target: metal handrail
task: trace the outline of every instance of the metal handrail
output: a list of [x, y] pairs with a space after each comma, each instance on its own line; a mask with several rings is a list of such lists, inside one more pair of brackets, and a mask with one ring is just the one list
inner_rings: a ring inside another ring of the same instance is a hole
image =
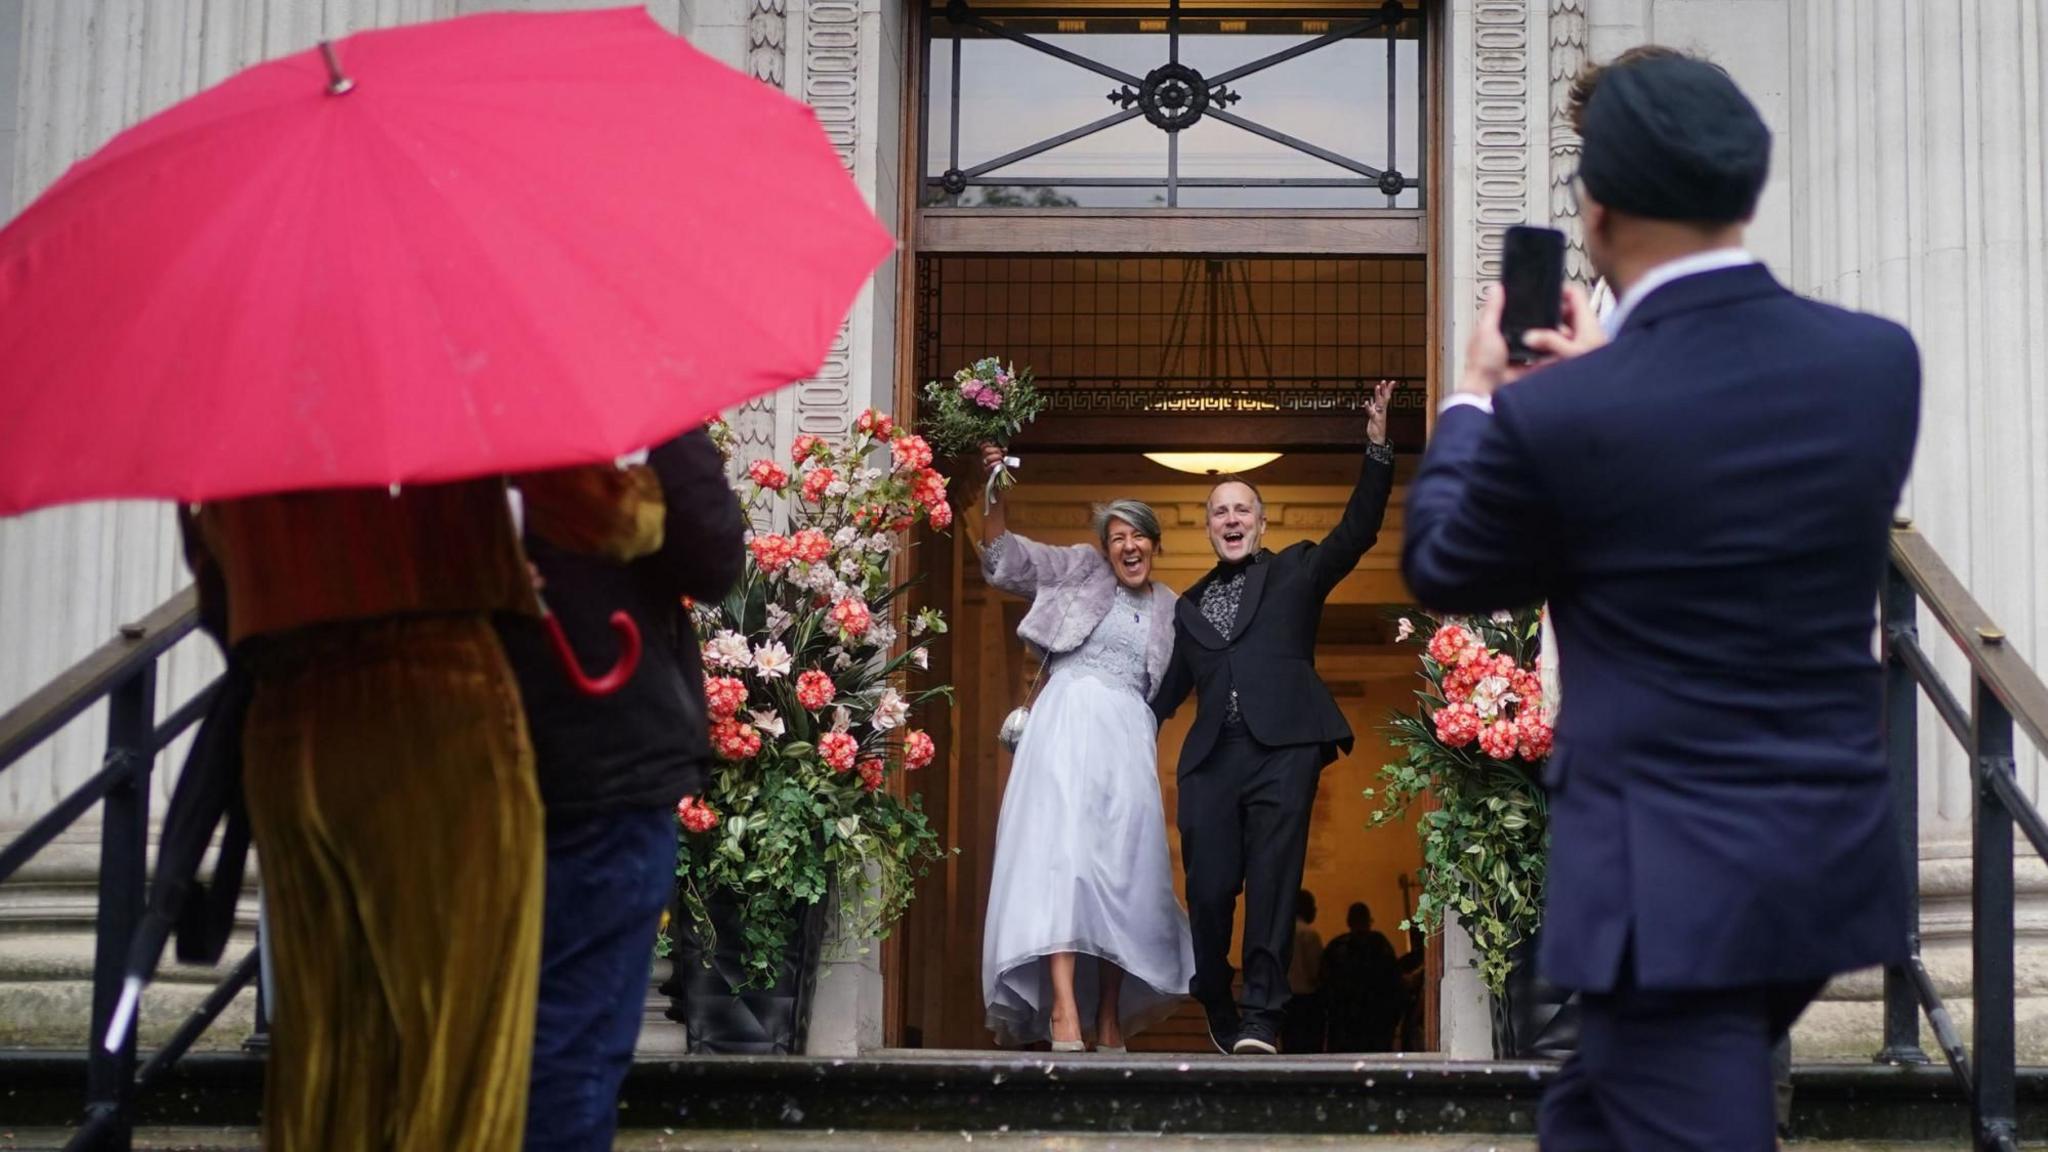
[[[1929, 543], [1902, 517], [1893, 532], [1881, 607], [1885, 667], [1885, 734], [1899, 835], [1909, 861], [1918, 859], [1918, 704], [1923, 693], [1972, 759], [1972, 1042], [1967, 1050], [1921, 959], [1917, 874], [1909, 869], [1907, 894], [1915, 913], [1909, 960], [1885, 972], [1885, 1044], [1877, 1059], [1890, 1063], [1926, 1063], [1919, 1041], [1919, 1021], [1923, 1012], [1971, 1103], [1974, 1142], [1979, 1148], [2015, 1149], [2018, 1138], [2015, 977], [2015, 826], [2024, 832], [2035, 852], [2048, 862], [2048, 822], [2020, 788], [2015, 773], [2015, 726], [2048, 754], [2048, 688]], [[1967, 701], [1947, 687], [1919, 642], [1919, 607], [1923, 603], [1967, 659], [1971, 684]]]
[[[131, 944], [141, 923], [148, 882], [146, 858], [150, 785], [158, 755], [202, 717], [221, 683], [217, 678], [159, 724], [155, 715], [158, 666], [165, 653], [199, 628], [198, 592], [188, 587], [0, 717], [0, 772], [4, 772], [104, 699], [108, 705], [108, 739], [101, 769], [0, 850], [0, 882], [5, 880], [96, 805], [102, 806], [98, 908], [85, 1111], [67, 1149], [124, 1150], [132, 1145], [134, 1098], [171, 1068], [256, 976], [260, 954], [252, 950], [214, 989], [165, 1046], [138, 1072], [137, 1024], [131, 1019], [116, 1051], [98, 1042], [107, 1033], [120, 994]], [[266, 1028], [259, 994], [256, 1043]]]

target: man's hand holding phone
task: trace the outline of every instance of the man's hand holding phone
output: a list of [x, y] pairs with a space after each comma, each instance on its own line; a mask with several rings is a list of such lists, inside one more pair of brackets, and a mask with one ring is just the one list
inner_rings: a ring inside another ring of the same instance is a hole
[[1548, 363], [1572, 359], [1605, 345], [1607, 340], [1585, 292], [1575, 284], [1563, 284], [1559, 327], [1532, 329], [1523, 334], [1523, 344], [1539, 358], [1528, 364], [1510, 364], [1508, 345], [1500, 327], [1506, 295], [1497, 284], [1488, 288], [1467, 348], [1463, 371], [1456, 392], [1486, 397]]

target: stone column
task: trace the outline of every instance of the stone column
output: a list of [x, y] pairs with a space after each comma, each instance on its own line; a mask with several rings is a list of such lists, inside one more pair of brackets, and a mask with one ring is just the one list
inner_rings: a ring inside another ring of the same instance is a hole
[[[13, 0], [0, 8], [0, 171], [10, 176], [9, 206], [25, 207], [66, 169], [125, 127], [254, 63], [374, 25], [401, 23], [455, 14], [455, 0], [332, 0], [319, 6], [284, 0]], [[0, 708], [10, 707], [113, 637], [121, 624], [141, 618], [187, 583], [172, 510], [160, 503], [103, 503], [57, 509], [0, 521]], [[63, 836], [0, 892], [0, 920], [8, 939], [0, 954], [0, 980], [12, 988], [9, 1010], [0, 1017], [0, 1043], [84, 1046], [96, 912], [98, 828], [90, 817]], [[0, 841], [8, 841], [99, 769], [104, 746], [105, 709], [94, 709], [0, 777]], [[167, 964], [141, 1021], [144, 1045], [159, 1043], [220, 976]], [[212, 643], [197, 637], [172, 650], [159, 671], [158, 716], [166, 714], [219, 672]], [[160, 822], [183, 743], [160, 760], [152, 796], [153, 816]], [[233, 1044], [248, 1032], [247, 997], [204, 1042]], [[243, 928], [253, 927], [253, 901], [247, 901]], [[247, 941], [229, 946], [235, 960]]]
[[[2042, 302], [2048, 299], [2048, 230], [2043, 221], [2043, 181], [2048, 181], [2041, 68], [2048, 37], [2039, 7], [2028, 0], [1982, 0], [1962, 6], [1925, 0], [1807, 0], [1793, 30], [1794, 287], [1815, 296], [1892, 317], [1913, 329], [1923, 352], [1923, 417], [1916, 466], [1903, 508], [2037, 669], [2048, 656], [2048, 609], [2035, 592], [2048, 555], [2048, 416], [2038, 383], [2048, 352]], [[1920, 719], [1922, 925], [1927, 964], [1967, 1033], [1969, 1013], [1969, 844], [1972, 783], [1963, 750], [1927, 706]], [[2019, 1033], [2024, 1059], [2041, 1060], [2048, 1043], [2048, 874], [2022, 846], [2020, 876]], [[1810, 1014], [1797, 1037], [1803, 1054], [1867, 1058], [1877, 1036], [1876, 981], [1867, 974], [1840, 982]], [[1924, 612], [1921, 636], [1950, 684], [1967, 698], [1967, 665]], [[2020, 779], [2038, 797], [2042, 761], [2030, 752], [2021, 756]]]
[[[1456, 379], [1482, 287], [1499, 279], [1504, 231], [1511, 225], [1552, 220], [1550, 76], [1552, 0], [1451, 0], [1443, 6], [1439, 42], [1444, 53], [1446, 159], [1439, 178], [1445, 181], [1434, 202], [1438, 216], [1440, 264], [1436, 274], [1442, 320], [1438, 378], [1441, 389]], [[1484, 1059], [1492, 1057], [1487, 995], [1479, 981], [1462, 927], [1447, 923], [1440, 1018], [1442, 1050], [1456, 1058]], [[1569, 26], [1575, 3], [1558, 2], [1560, 28]]]

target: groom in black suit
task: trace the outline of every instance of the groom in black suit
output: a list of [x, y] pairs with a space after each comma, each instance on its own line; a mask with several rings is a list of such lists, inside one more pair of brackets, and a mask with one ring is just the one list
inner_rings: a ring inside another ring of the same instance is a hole
[[[1381, 381], [1369, 401], [1368, 447], [1363, 468], [1339, 524], [1321, 542], [1302, 542], [1277, 553], [1263, 550], [1264, 505], [1257, 488], [1239, 479], [1219, 483], [1207, 499], [1207, 534], [1220, 562], [1178, 601], [1174, 655], [1152, 705], [1162, 723], [1195, 690], [1199, 709], [1178, 763], [1179, 827], [1196, 966], [1191, 992], [1207, 1012], [1212, 1041], [1226, 1054], [1274, 1054], [1289, 992], [1287, 977], [1294, 935], [1293, 911], [1303, 869], [1309, 821], [1322, 767], [1351, 747], [1351, 729], [1313, 666], [1323, 602], [1376, 540], [1391, 492], [1394, 459], [1385, 428], [1393, 382]], [[1238, 891], [1246, 893], [1242, 1003], [1234, 1002], [1228, 950]]]
[[1919, 409], [1919, 362], [1912, 338], [1895, 324], [1795, 296], [1742, 249], [1743, 231], [1767, 179], [1770, 135], [1757, 111], [1720, 68], [1663, 50], [1640, 49], [1577, 85], [1580, 199], [1590, 256], [1621, 296], [1603, 337], [1576, 290], [1567, 293], [1566, 329], [1524, 338], [1555, 361], [1514, 384], [1491, 298], [1405, 507], [1404, 575], [1422, 604], [1452, 612], [1482, 612], [1548, 600], [1558, 642], [1563, 706], [1544, 781], [1549, 791], [1550, 851], [1539, 973], [1583, 995], [1579, 1045], [1544, 1099], [1539, 1124], [1544, 1149], [1770, 1150], [1774, 1143], [1771, 1049], [1830, 976], [1906, 958], [1912, 913], [1882, 747], [1881, 672], [1870, 648], [1893, 511], [1911, 462]]

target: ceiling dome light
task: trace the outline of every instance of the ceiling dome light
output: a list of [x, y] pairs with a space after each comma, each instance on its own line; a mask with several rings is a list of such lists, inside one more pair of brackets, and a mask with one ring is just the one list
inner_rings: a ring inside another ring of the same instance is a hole
[[1180, 472], [1209, 476], [1243, 474], [1272, 463], [1281, 457], [1282, 453], [1218, 451], [1214, 452], [1152, 452], [1144, 454], [1147, 459], [1155, 463]]

